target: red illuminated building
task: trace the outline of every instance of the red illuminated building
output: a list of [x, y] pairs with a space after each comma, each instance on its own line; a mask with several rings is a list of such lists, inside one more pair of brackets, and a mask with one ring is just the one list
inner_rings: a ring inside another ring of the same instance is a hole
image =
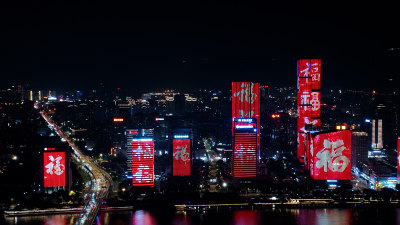
[[191, 139], [189, 139], [189, 135], [174, 135], [173, 144], [173, 176], [190, 176], [191, 174]]
[[310, 153], [310, 169], [311, 177], [316, 180], [325, 180], [329, 179], [336, 180], [351, 180], [351, 131], [347, 130], [318, 134], [314, 136], [313, 135]]
[[54, 147], [44, 147], [42, 154], [42, 171], [43, 175], [42, 178], [43, 182], [43, 186], [46, 192], [49, 192], [61, 189], [68, 190], [70, 189], [70, 163], [69, 148], [66, 146], [58, 146]]
[[300, 161], [304, 162], [305, 155], [310, 154], [305, 152], [306, 150], [306, 132], [312, 127], [320, 127], [320, 116], [321, 96], [320, 92], [321, 86], [321, 59], [302, 59], [298, 60], [297, 69], [298, 85], [297, 83], [298, 93], [298, 123], [298, 139], [297, 156]]
[[261, 149], [259, 145], [260, 141], [260, 83], [246, 82], [232, 82], [232, 133], [234, 129], [233, 125], [233, 121], [237, 118], [255, 118], [257, 122], [257, 134], [256, 132], [257, 138], [257, 150]]
[[149, 186], [154, 187], [154, 142], [152, 138], [133, 138], [131, 143], [132, 149], [132, 186]]
[[257, 161], [258, 157], [257, 144], [258, 146], [257, 137], [257, 123], [255, 119], [243, 118], [238, 118], [234, 121], [233, 144], [232, 172], [232, 176], [236, 178], [243, 178], [256, 177], [257, 173]]
[[398, 137], [397, 142], [397, 178], [399, 181], [400, 177], [400, 137]]

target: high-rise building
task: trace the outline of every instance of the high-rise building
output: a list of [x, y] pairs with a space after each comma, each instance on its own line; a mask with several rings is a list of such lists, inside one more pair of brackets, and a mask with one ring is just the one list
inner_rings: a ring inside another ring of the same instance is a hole
[[190, 176], [191, 174], [191, 151], [192, 145], [191, 136], [189, 132], [176, 132], [173, 136], [172, 144], [173, 148], [173, 176]]
[[257, 173], [258, 152], [257, 149], [258, 142], [257, 141], [257, 121], [252, 118], [238, 118], [234, 120], [233, 143], [232, 173], [232, 176], [236, 178], [243, 178], [256, 177]]
[[47, 193], [51, 193], [55, 191], [62, 190], [66, 190], [66, 191], [70, 190], [71, 184], [70, 158], [70, 152], [68, 146], [60, 145], [56, 145], [58, 146], [45, 147], [42, 152], [42, 174], [43, 174], [42, 178], [44, 190]]
[[361, 169], [363, 168], [363, 164], [367, 163], [368, 159], [368, 152], [370, 148], [369, 141], [368, 133], [366, 132], [352, 132], [351, 139], [351, 148], [352, 150], [351, 155], [352, 167], [358, 167], [356, 168]]
[[298, 130], [297, 128], [298, 135], [298, 139], [297, 156], [300, 161], [304, 163], [304, 157], [306, 153], [306, 134], [309, 129], [316, 130], [312, 127], [320, 127], [320, 122], [321, 80], [321, 59], [300, 59], [297, 63], [297, 80], [298, 96], [297, 100], [298, 110]]
[[397, 142], [397, 156], [396, 160], [397, 176], [398, 182], [400, 179], [400, 137], [398, 137]]
[[235, 119], [240, 118], [254, 118], [257, 124], [256, 128], [257, 140], [257, 151], [261, 150], [260, 149], [260, 84], [251, 82], [232, 82], [232, 133], [235, 129], [234, 124]]
[[135, 138], [153, 138], [153, 129], [128, 129], [125, 131], [126, 141], [126, 146], [127, 166], [127, 172], [126, 176], [129, 178], [132, 178], [132, 154], [133, 144], [132, 140]]
[[154, 140], [151, 138], [145, 138], [133, 138], [131, 143], [132, 147], [132, 186], [149, 186], [154, 187]]
[[372, 125], [372, 135], [371, 133], [372, 139], [372, 148], [375, 149], [383, 149], [383, 142], [382, 135], [383, 137], [382, 126], [382, 119], [373, 119], [371, 123]]
[[330, 179], [335, 180], [351, 180], [351, 131], [347, 130], [343, 130], [341, 131], [332, 132], [326, 133], [319, 133], [312, 136], [312, 142], [310, 146], [310, 174], [313, 179], [318, 180], [326, 180]]

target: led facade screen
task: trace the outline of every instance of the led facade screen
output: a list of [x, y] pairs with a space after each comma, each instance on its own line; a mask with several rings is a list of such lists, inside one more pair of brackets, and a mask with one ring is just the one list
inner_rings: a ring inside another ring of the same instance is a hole
[[234, 138], [234, 144], [232, 166], [232, 173], [233, 177], [256, 177], [257, 161], [257, 133], [246, 132], [240, 133], [235, 131]]
[[321, 88], [321, 59], [311, 59], [310, 62], [310, 68], [312, 87], [313, 90], [320, 90]]
[[397, 141], [397, 178], [400, 179], [400, 138], [398, 138]]
[[190, 176], [191, 174], [191, 143], [190, 139], [173, 139], [173, 176]]
[[44, 167], [43, 165], [44, 173], [44, 187], [56, 187], [65, 186], [66, 184], [66, 172], [67, 166], [66, 168], [65, 152], [44, 152], [43, 155], [43, 159]]
[[297, 144], [298, 142], [297, 151], [297, 155], [299, 159], [302, 158], [307, 154], [306, 149], [306, 126], [315, 126], [320, 127], [321, 123], [320, 119], [313, 119], [310, 117], [299, 117], [297, 120]]
[[299, 60], [298, 59], [297, 72], [298, 81], [297, 85], [298, 91], [297, 95], [298, 109], [298, 143], [297, 154], [300, 161], [304, 162], [305, 148], [306, 144], [304, 132], [307, 132], [305, 125], [312, 125], [316, 127], [320, 126], [320, 119], [321, 96], [320, 92], [321, 86], [321, 59], [303, 59]]
[[148, 138], [144, 139], [133, 139], [132, 142], [132, 186], [154, 186], [154, 143], [153, 139]]
[[316, 135], [313, 139], [312, 146], [310, 150], [310, 155], [313, 159], [310, 169], [312, 171], [311, 176], [316, 180], [325, 180], [329, 179], [338, 180], [351, 180], [351, 132], [347, 130], [334, 132], [321, 134]]
[[234, 119], [239, 118], [253, 118], [257, 119], [257, 149], [259, 149], [260, 137], [260, 84], [251, 82], [232, 82], [232, 132], [234, 128], [233, 123]]

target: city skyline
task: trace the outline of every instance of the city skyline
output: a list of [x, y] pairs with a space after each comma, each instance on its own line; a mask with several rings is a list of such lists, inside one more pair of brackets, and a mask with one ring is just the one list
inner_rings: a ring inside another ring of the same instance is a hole
[[400, 87], [400, 33], [396, 31], [399, 19], [397, 8], [389, 5], [337, 3], [326, 5], [304, 2], [283, 5], [266, 2], [226, 3], [202, 2], [137, 4], [133, 3], [92, 3], [82, 2], [22, 3], [8, 2], [0, 6], [0, 102], [0, 224], [177, 224], [181, 225], [210, 224], [298, 224], [333, 223], [348, 224], [398, 224], [400, 220]]

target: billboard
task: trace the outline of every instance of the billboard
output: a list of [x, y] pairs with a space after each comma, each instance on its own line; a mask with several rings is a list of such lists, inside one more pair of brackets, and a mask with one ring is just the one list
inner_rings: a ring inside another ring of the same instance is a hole
[[133, 138], [132, 141], [132, 186], [154, 186], [154, 140], [151, 138]]
[[298, 60], [297, 69], [297, 85], [298, 91], [297, 95], [298, 113], [298, 138], [297, 156], [302, 163], [305, 159], [303, 158], [306, 153], [305, 144], [306, 143], [305, 139], [307, 130], [305, 125], [312, 125], [318, 127], [320, 126], [320, 116], [321, 96], [320, 92], [321, 86], [321, 59], [302, 59]]
[[173, 139], [173, 176], [190, 176], [191, 174], [191, 143], [190, 139]]
[[351, 180], [351, 131], [344, 130], [341, 131], [319, 134], [313, 137], [312, 144], [310, 147], [310, 157], [312, 157], [312, 164], [310, 164], [311, 176], [316, 180], [325, 180], [329, 179], [338, 180]]
[[237, 178], [244, 177], [256, 177], [257, 173], [257, 163], [258, 159], [257, 142], [257, 134], [256, 123], [255, 119], [238, 118], [234, 122], [233, 147], [232, 172], [232, 176]]
[[66, 165], [65, 152], [43, 152], [43, 157], [44, 181], [44, 187], [55, 187], [66, 186], [66, 169], [67, 169]]
[[236, 118], [255, 118], [257, 121], [257, 149], [260, 150], [259, 142], [260, 144], [260, 84], [251, 82], [232, 82], [232, 133], [234, 129], [233, 123]]

